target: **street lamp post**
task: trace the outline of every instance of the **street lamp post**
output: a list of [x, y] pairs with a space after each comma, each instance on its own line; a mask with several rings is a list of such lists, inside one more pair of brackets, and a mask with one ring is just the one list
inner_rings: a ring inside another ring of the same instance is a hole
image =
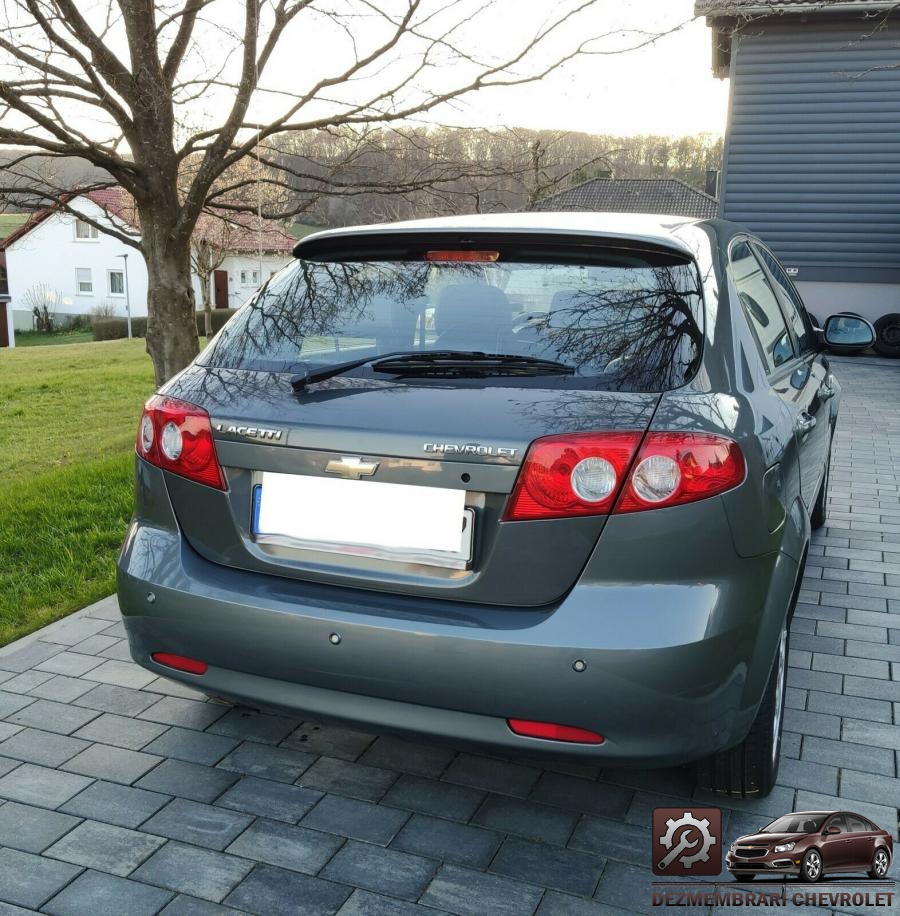
[[128, 339], [132, 339], [132, 321], [130, 307], [130, 300], [128, 276], [127, 261], [129, 255], [126, 253], [118, 256], [124, 259], [124, 281], [126, 304], [127, 328], [127, 335]]

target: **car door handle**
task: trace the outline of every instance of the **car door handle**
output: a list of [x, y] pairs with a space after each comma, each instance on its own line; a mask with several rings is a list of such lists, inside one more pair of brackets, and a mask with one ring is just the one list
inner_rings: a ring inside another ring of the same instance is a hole
[[817, 421], [815, 417], [811, 415], [805, 410], [800, 412], [800, 413], [795, 426], [796, 432], [800, 435], [805, 435], [809, 433], [815, 428]]

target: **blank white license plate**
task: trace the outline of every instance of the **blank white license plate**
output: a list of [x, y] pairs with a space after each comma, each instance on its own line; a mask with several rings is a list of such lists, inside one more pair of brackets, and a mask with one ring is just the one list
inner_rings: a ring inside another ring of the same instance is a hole
[[438, 488], [263, 472], [257, 476], [253, 496], [252, 533], [258, 542], [308, 549], [466, 569], [471, 557], [474, 512], [464, 506], [466, 491]]

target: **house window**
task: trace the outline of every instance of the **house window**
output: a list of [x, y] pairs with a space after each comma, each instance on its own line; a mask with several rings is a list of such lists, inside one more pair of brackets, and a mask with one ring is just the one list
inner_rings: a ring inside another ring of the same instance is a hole
[[93, 295], [93, 291], [92, 272], [90, 268], [76, 268], [76, 295]]
[[98, 240], [99, 236], [99, 232], [96, 227], [79, 218], [75, 218], [75, 239], [79, 241], [85, 241]]
[[118, 270], [108, 270], [108, 291], [110, 296], [124, 296], [125, 292], [124, 271]]
[[254, 270], [250, 271], [246, 270], [242, 270], [240, 274], [241, 284], [247, 286], [245, 285], [259, 286], [259, 270]]

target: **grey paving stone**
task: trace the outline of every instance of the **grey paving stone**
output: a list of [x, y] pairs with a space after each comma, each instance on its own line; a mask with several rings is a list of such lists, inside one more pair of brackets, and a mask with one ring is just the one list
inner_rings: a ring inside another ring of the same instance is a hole
[[490, 866], [490, 871], [523, 881], [582, 896], [590, 896], [594, 891], [606, 864], [606, 859], [587, 853], [551, 847], [546, 844], [511, 838], [506, 840]]
[[7, 846], [26, 852], [41, 853], [79, 823], [80, 819], [56, 812], [12, 802], [8, 802], [0, 806], [0, 846]]
[[11, 737], [0, 743], [0, 755], [23, 761], [50, 767], [57, 767], [89, 746], [88, 742], [56, 733], [29, 728], [24, 728]]
[[330, 916], [337, 911], [349, 896], [351, 888], [327, 881], [271, 866], [257, 866], [252, 873], [226, 900], [227, 905], [271, 916]]
[[18, 693], [22, 694], [30, 692], [34, 688], [55, 676], [51, 673], [32, 669], [11, 677], [3, 683], [3, 691], [10, 693]]
[[166, 726], [109, 713], [104, 713], [73, 734], [77, 737], [130, 750], [139, 750], [166, 730]]
[[46, 856], [116, 875], [126, 877], [164, 843], [164, 839], [117, 826], [90, 820], [85, 820], [44, 852]]
[[225, 771], [177, 760], [166, 759], [136, 783], [139, 787], [206, 803], [213, 801], [237, 781], [238, 776]]
[[349, 840], [322, 870], [322, 877], [347, 885], [360, 887], [379, 893], [414, 901], [420, 896], [436, 871], [439, 863], [433, 860], [392, 849], [388, 849]]
[[156, 675], [135, 664], [118, 660], [106, 660], [90, 671], [90, 680], [139, 690], [155, 679]]
[[71, 865], [9, 848], [1, 848], [0, 853], [0, 901], [24, 907], [36, 909], [66, 885], [79, 873], [80, 869]]
[[62, 765], [62, 769], [92, 777], [125, 784], [132, 784], [164, 759], [157, 756], [102, 744], [94, 744]]
[[368, 765], [429, 777], [439, 777], [447, 768], [455, 756], [455, 751], [443, 746], [418, 743], [391, 736], [383, 736], [377, 738], [359, 758], [360, 762]]
[[72, 646], [72, 651], [76, 653], [91, 655], [97, 655], [101, 652], [117, 642], [117, 638], [96, 634]]
[[[663, 908], [653, 908], [650, 882], [656, 880], [649, 868], [640, 868], [620, 862], [610, 862], [594, 895], [598, 901], [607, 905], [618, 907], [630, 912], [651, 913], [658, 912]], [[669, 908], [671, 913], [675, 908]]]
[[245, 740], [255, 741], [266, 744], [277, 744], [298, 727], [296, 720], [260, 713], [250, 710], [238, 708], [230, 710], [226, 707], [206, 704], [220, 713], [221, 717], [207, 730], [212, 733]]
[[861, 744], [876, 748], [888, 748], [900, 751], [900, 726], [887, 725], [855, 719], [848, 719], [844, 722], [843, 735], [843, 741]]
[[842, 655], [815, 654], [812, 669], [873, 678], [886, 679], [890, 677], [890, 671], [888, 663], [884, 661], [861, 658], [846, 657]]
[[[864, 658], [873, 659], [879, 659], [889, 662], [900, 663], [900, 645], [881, 644], [851, 639], [846, 641], [846, 654], [859, 660]], [[855, 674], [861, 674], [864, 672], [856, 671]]]
[[810, 735], [835, 739], [839, 739], [841, 731], [841, 719], [837, 716], [815, 713], [792, 709], [784, 709], [784, 728], [805, 735]]
[[642, 865], [646, 865], [652, 841], [650, 831], [640, 827], [590, 816], [583, 816], [579, 821], [568, 844], [570, 848], [592, 853], [611, 859]]
[[83, 679], [59, 675], [53, 675], [46, 681], [31, 690], [30, 695], [39, 698], [47, 699], [63, 703], [69, 703], [91, 690], [94, 686], [92, 682]]
[[[890, 805], [900, 809], [900, 780], [893, 777], [876, 775], [869, 773], [863, 773], [851, 770], [843, 770], [841, 775], [840, 796], [850, 799], [857, 799], [881, 805]], [[838, 794], [836, 789], [827, 794]], [[890, 826], [885, 825], [884, 829], [891, 830]]]
[[825, 694], [818, 691], [810, 691], [807, 702], [807, 708], [811, 711], [828, 713], [848, 717], [860, 718], [888, 723], [892, 721], [891, 702], [844, 695]]
[[431, 858], [476, 868], [485, 868], [494, 856], [504, 836], [492, 830], [419, 814], [414, 814], [392, 842], [390, 847]]
[[131, 688], [108, 684], [102, 684], [95, 687], [74, 701], [76, 705], [101, 711], [114, 713], [126, 716], [136, 716], [158, 700], [158, 697]]
[[473, 819], [473, 823], [507, 833], [551, 844], [564, 846], [570, 837], [578, 819], [577, 813], [525, 800], [492, 795], [485, 802]]
[[65, 651], [51, 657], [37, 665], [35, 670], [74, 677], [81, 677], [101, 665], [103, 660], [92, 656], [69, 651]]
[[485, 792], [432, 779], [406, 774], [402, 774], [383, 798], [383, 804], [416, 812], [465, 821], [469, 820], [485, 798]]
[[622, 819], [631, 801], [633, 793], [630, 789], [613, 785], [596, 783], [592, 781], [559, 774], [544, 772], [540, 777], [530, 796], [532, 800], [583, 813], [592, 814], [613, 819]]
[[523, 797], [527, 796], [534, 786], [540, 774], [538, 769], [494, 759], [466, 754], [461, 754], [453, 760], [442, 777], [447, 781], [495, 792]]
[[843, 693], [847, 695], [895, 702], [900, 701], [900, 682], [875, 679], [848, 675], [844, 679]]
[[143, 749], [147, 752], [199, 764], [211, 766], [217, 763], [230, 753], [238, 744], [238, 740], [180, 727], [174, 726], [169, 728], [160, 736]]
[[547, 891], [542, 899], [535, 916], [624, 916], [630, 911], [601, 904], [597, 902], [553, 891]]
[[71, 646], [109, 627], [109, 623], [101, 619], [90, 617], [86, 615], [73, 615], [73, 616], [47, 628], [42, 635], [42, 639], [65, 646]]
[[838, 768], [834, 766], [828, 766], [818, 763], [787, 758], [782, 758], [779, 768], [778, 779], [779, 784], [823, 792], [836, 795], [838, 786]]
[[435, 914], [434, 910], [364, 890], [357, 889], [351, 895], [338, 912], [337, 916], [427, 916], [427, 914]]
[[303, 826], [380, 845], [388, 845], [409, 817], [407, 812], [388, 807], [332, 795], [328, 795], [323, 797], [303, 820]]
[[539, 903], [542, 892], [539, 888], [506, 878], [482, 873], [454, 865], [444, 864], [421, 898], [422, 903], [462, 916], [483, 916], [487, 913], [497, 916], [519, 916], [532, 913]]
[[171, 892], [100, 872], [86, 871], [54, 897], [44, 908], [44, 912], [53, 916], [154, 916], [173, 896]]
[[359, 732], [328, 725], [308, 722], [301, 724], [293, 730], [284, 741], [284, 746], [320, 755], [352, 761], [356, 760], [374, 742], [374, 736]]
[[[134, 879], [218, 903], [249, 873], [253, 866], [252, 862], [223, 853], [177, 842], [170, 841], [156, 852], [133, 873]], [[260, 912], [254, 903], [254, 911]]]
[[0, 718], [6, 718], [13, 715], [29, 705], [35, 702], [34, 698], [0, 690]]
[[96, 711], [75, 706], [42, 699], [37, 699], [19, 711], [7, 717], [8, 721], [18, 725], [34, 727], [63, 734], [70, 734], [83, 726], [98, 715]]
[[[132, 658], [129, 645], [126, 639], [119, 639], [114, 641], [113, 645], [101, 651], [98, 655], [102, 658], [120, 660], [122, 661], [131, 662]], [[155, 681], [149, 684], [143, 689], [152, 690]]]
[[98, 781], [93, 783], [60, 807], [61, 811], [74, 815], [129, 828], [136, 828], [150, 817], [170, 800], [170, 796], [141, 789], [103, 781]]
[[218, 799], [217, 804], [231, 809], [296, 824], [323, 796], [322, 792], [250, 777], [244, 777]]
[[[207, 701], [207, 695], [200, 690], [195, 689], [179, 682], [163, 677], [158, 677], [145, 687], [144, 691], [195, 700], [203, 702]], [[121, 640], [119, 645], [123, 644], [127, 645], [127, 641]]]
[[172, 901], [161, 913], [160, 916], [230, 916], [243, 912], [226, 906], [186, 895], [179, 894]]
[[321, 757], [297, 780], [298, 784], [348, 797], [375, 802], [381, 799], [398, 777], [397, 772], [331, 757]]
[[316, 759], [315, 755], [285, 748], [266, 746], [256, 742], [244, 742], [217, 764], [218, 768], [245, 775], [292, 783], [300, 777]]
[[344, 838], [272, 820], [258, 819], [227, 848], [229, 853], [273, 865], [310, 874], [317, 874], [344, 843]]
[[162, 696], [152, 705], [139, 714], [139, 718], [159, 723], [203, 730], [226, 714], [228, 707], [215, 704], [177, 697]]
[[48, 808], [56, 808], [86, 787], [92, 781], [85, 777], [70, 773], [66, 773], [32, 764], [23, 764], [0, 778], [0, 798]]
[[890, 749], [882, 748], [870, 748], [856, 744], [812, 737], [807, 737], [804, 741], [801, 759], [824, 764], [888, 775], [894, 775], [894, 756]]
[[22, 672], [30, 669], [50, 657], [63, 651], [63, 647], [39, 640], [35, 640], [26, 646], [12, 651], [0, 651], [0, 670], [15, 672]]
[[176, 798], [144, 823], [141, 828], [144, 832], [218, 850], [223, 850], [254, 820], [251, 816], [231, 811], [222, 807], [207, 805], [180, 798]]

